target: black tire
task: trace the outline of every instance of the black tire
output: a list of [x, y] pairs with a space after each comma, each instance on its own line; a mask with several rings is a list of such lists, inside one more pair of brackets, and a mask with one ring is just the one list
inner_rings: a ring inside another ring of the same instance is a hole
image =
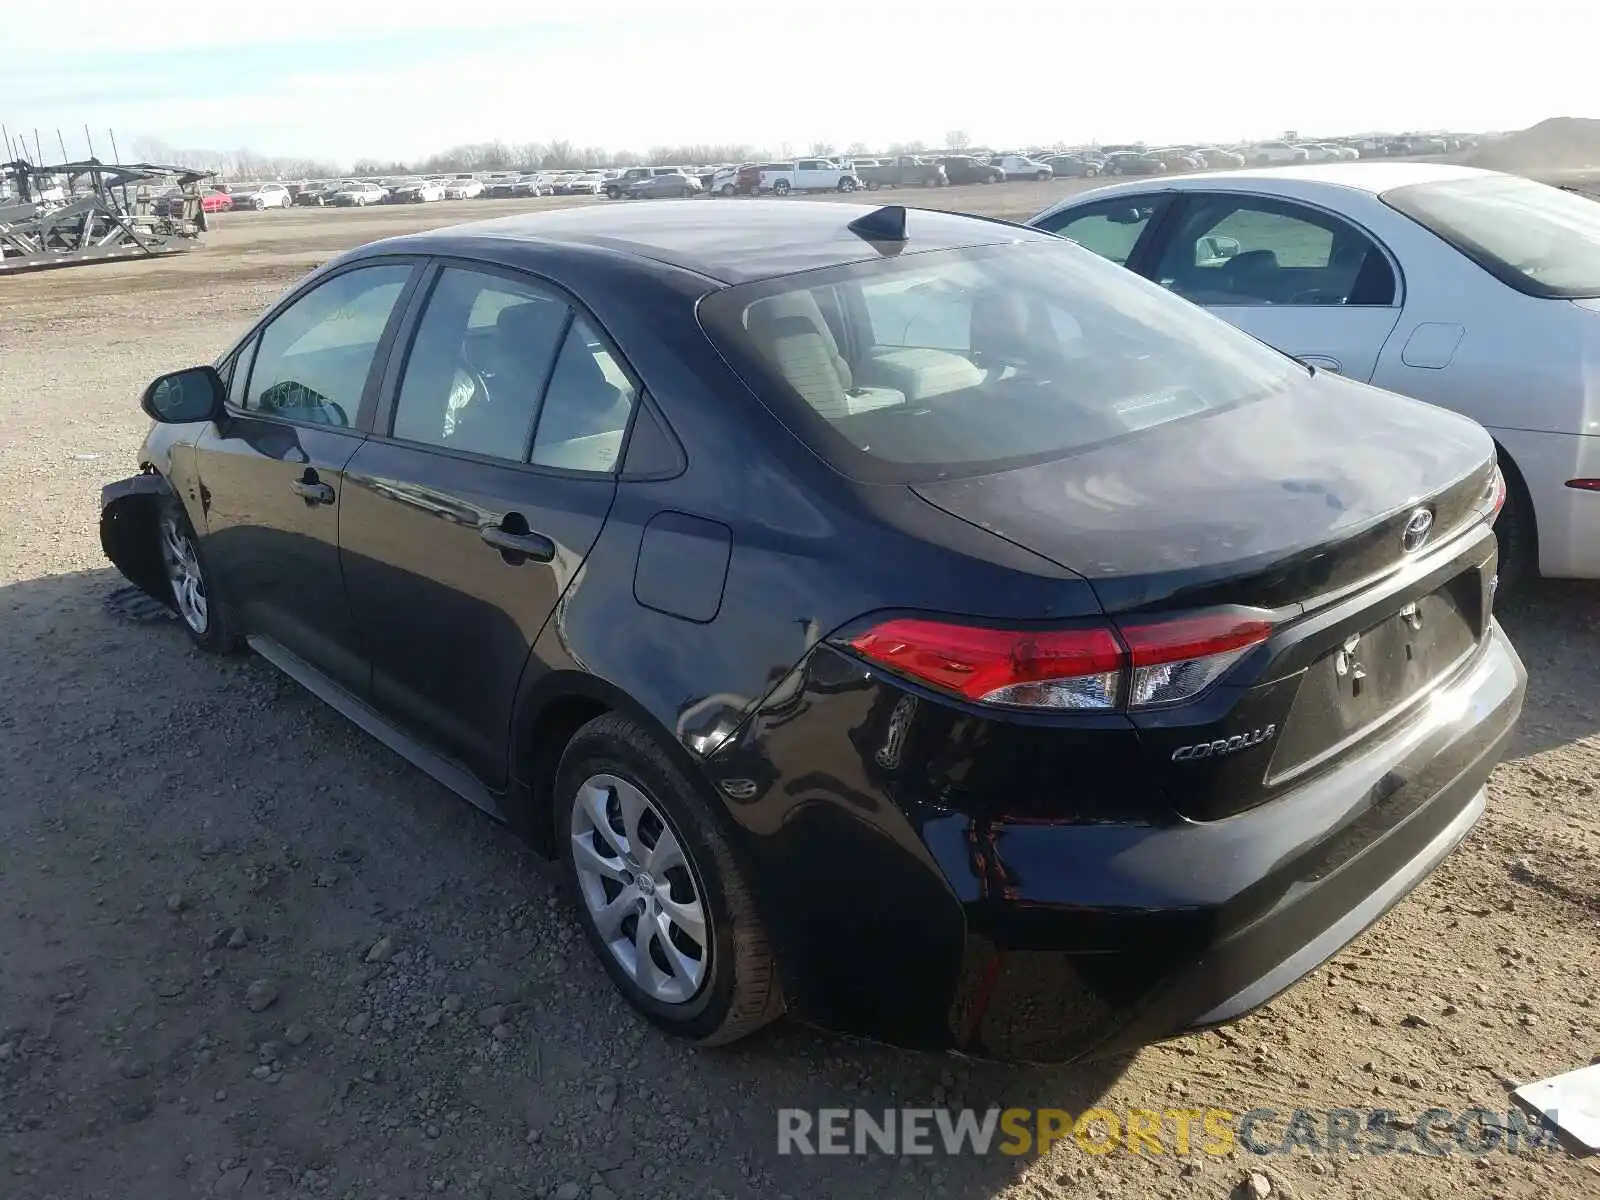
[[[780, 1017], [785, 1007], [775, 960], [748, 887], [722, 834], [709, 797], [683, 774], [651, 734], [622, 714], [605, 714], [582, 726], [564, 749], [557, 771], [555, 793], [558, 853], [581, 924], [595, 954], [619, 991], [639, 1013], [668, 1033], [707, 1046], [728, 1044], [751, 1034]], [[611, 775], [641, 789], [666, 817], [668, 826], [685, 853], [705, 909], [710, 938], [709, 965], [698, 991], [684, 1002], [668, 1005], [645, 993], [623, 970], [600, 934], [581, 891], [573, 849], [573, 805], [581, 785], [596, 775]]]
[[719, 194], [724, 197], [732, 197], [735, 193], [735, 186], [731, 183], [724, 183], [719, 190]]
[[1531, 502], [1519, 471], [1510, 461], [1502, 456], [1500, 462], [1506, 485], [1506, 500], [1493, 526], [1499, 547], [1497, 599], [1518, 595], [1538, 573], [1537, 529]]
[[879, 190], [881, 184], [875, 180], [868, 180], [865, 185], [866, 189], [870, 192]]
[[[211, 585], [212, 577], [201, 540], [196, 535], [186, 511], [177, 497], [168, 493], [157, 504], [157, 521], [153, 531], [168, 587], [167, 593], [160, 598], [171, 604], [188, 636], [201, 649], [209, 653], [224, 655], [238, 652], [243, 646], [242, 637], [236, 632], [231, 616]], [[187, 541], [200, 576], [207, 618], [199, 628], [181, 602], [169, 569], [169, 556], [164, 541], [169, 521], [178, 535]]]
[[1040, 172], [1036, 172], [1035, 176], [1036, 182], [1043, 182], [1053, 178], [1053, 172], [1048, 172], [1042, 171]]
[[781, 196], [785, 196], [789, 194], [791, 190], [791, 186], [787, 180], [780, 179], [775, 182], [772, 189], [774, 195]]

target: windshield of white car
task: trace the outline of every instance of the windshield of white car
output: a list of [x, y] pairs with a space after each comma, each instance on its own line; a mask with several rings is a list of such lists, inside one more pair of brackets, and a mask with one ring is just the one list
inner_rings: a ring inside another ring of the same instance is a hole
[[1425, 227], [1512, 288], [1529, 295], [1546, 298], [1600, 298], [1600, 201], [1521, 177], [1485, 175], [1434, 183], [1407, 185], [1381, 194], [1388, 205]]
[[754, 392], [819, 455], [850, 477], [875, 482], [905, 482], [986, 473], [1053, 459], [1284, 391], [1307, 378], [1307, 369], [1175, 295], [1066, 241], [1029, 242], [905, 255], [732, 287], [701, 300], [702, 328]]

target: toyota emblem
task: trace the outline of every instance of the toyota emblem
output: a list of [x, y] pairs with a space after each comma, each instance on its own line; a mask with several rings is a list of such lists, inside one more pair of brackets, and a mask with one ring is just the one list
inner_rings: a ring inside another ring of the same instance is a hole
[[1426, 542], [1431, 531], [1434, 519], [1432, 511], [1426, 508], [1418, 508], [1411, 514], [1406, 523], [1402, 535], [1402, 547], [1404, 552], [1415, 552]]

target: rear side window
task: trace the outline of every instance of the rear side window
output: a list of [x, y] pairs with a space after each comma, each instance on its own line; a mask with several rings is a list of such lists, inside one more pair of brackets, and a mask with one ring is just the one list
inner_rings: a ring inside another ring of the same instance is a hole
[[907, 255], [726, 289], [702, 301], [699, 312], [708, 335], [754, 390], [819, 454], [855, 479], [904, 482], [983, 473], [1049, 459], [1138, 434], [1145, 429], [1266, 397], [1305, 379], [1305, 369], [1223, 322], [1134, 275], [1070, 245], [1044, 240], [993, 247]]
[[393, 437], [518, 462], [525, 461], [539, 401], [566, 328], [570, 311], [563, 302], [536, 288], [499, 275], [447, 267], [434, 286], [408, 356], [393, 421]]
[[1485, 175], [1433, 183], [1407, 185], [1381, 194], [1382, 201], [1428, 229], [1506, 284], [1528, 295], [1549, 298], [1600, 298], [1600, 201], [1518, 176]]

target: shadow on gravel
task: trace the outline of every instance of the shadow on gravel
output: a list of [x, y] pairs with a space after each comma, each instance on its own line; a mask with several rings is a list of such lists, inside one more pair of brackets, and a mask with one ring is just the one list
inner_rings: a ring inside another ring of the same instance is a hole
[[1053, 1108], [1075, 1114], [1094, 1106], [1132, 1060], [1057, 1069], [1022, 1069], [858, 1044], [787, 1022], [732, 1049], [700, 1051], [658, 1035], [620, 1001], [590, 954], [554, 875], [513, 838], [254, 657], [219, 659], [196, 652], [178, 625], [126, 593], [121, 576], [108, 568], [28, 580], [0, 589], [0, 917], [6, 965], [0, 995], [0, 1106], [27, 1119], [0, 1137], [25, 1197], [136, 1200], [303, 1189], [325, 1195], [617, 1196], [993, 1197], [1036, 1160], [1034, 1155], [786, 1156], [777, 1152], [780, 1109]]
[[1496, 615], [1526, 664], [1529, 680], [1524, 714], [1508, 758], [1516, 759], [1566, 745], [1600, 732], [1600, 581], [1533, 580], [1518, 594], [1496, 604]]

